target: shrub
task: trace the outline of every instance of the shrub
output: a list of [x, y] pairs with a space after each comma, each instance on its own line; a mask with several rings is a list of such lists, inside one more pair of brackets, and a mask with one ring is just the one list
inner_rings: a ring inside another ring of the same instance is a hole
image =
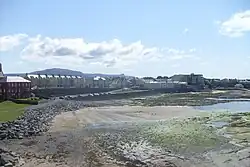
[[26, 99], [8, 99], [11, 101], [18, 104], [27, 104], [34, 105], [38, 105], [38, 100]]

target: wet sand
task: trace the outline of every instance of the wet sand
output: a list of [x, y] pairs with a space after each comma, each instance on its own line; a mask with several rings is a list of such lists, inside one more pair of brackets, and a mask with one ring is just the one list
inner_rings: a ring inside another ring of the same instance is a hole
[[156, 106], [152, 107], [134, 106], [110, 106], [106, 107], [86, 108], [76, 111], [63, 113], [55, 117], [50, 128], [50, 132], [54, 132], [67, 130], [78, 127], [83, 127], [90, 124], [104, 123], [121, 122], [136, 122], [141, 121], [160, 120], [164, 120], [174, 118], [184, 118], [193, 116], [201, 114], [200, 112], [190, 107], [176, 106]]
[[[189, 156], [177, 154], [165, 148], [161, 148], [150, 145], [144, 137], [143, 140], [138, 132], [138, 127], [132, 124], [149, 121], [168, 120], [175, 118], [184, 119], [188, 117], [200, 116], [204, 113], [190, 107], [182, 106], [156, 106], [152, 107], [134, 106], [106, 106], [104, 107], [92, 107], [70, 112], [63, 113], [55, 117], [51, 124], [50, 130], [44, 135], [21, 140], [11, 141], [3, 144], [8, 146], [11, 149], [22, 155], [25, 161], [23, 167], [31, 167], [35, 166], [40, 167], [70, 167], [74, 166], [79, 167], [92, 166], [96, 167], [100, 166], [105, 167], [122, 167], [129, 166], [133, 167], [137, 165], [142, 167], [144, 162], [152, 164], [150, 165], [143, 165], [149, 167], [153, 166], [160, 167], [209, 167], [213, 166], [218, 167], [249, 167], [250, 161], [250, 148], [237, 148], [232, 147], [221, 150], [212, 150], [196, 154], [193, 157], [190, 153]], [[127, 157], [138, 157], [134, 161], [125, 159]], [[92, 127], [97, 124], [103, 124], [106, 126], [94, 128]], [[121, 152], [113, 155], [117, 150]], [[123, 156], [119, 157], [122, 153]]]

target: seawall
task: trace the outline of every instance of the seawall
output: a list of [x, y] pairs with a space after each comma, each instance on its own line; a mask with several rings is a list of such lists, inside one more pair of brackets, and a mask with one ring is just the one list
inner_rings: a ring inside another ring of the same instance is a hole
[[108, 92], [116, 89], [112, 88], [47, 88], [45, 89], [37, 89], [32, 91], [36, 96], [41, 97], [47, 97], [45, 98], [53, 97], [71, 95], [84, 94], [93, 93]]
[[108, 100], [117, 99], [135, 98], [138, 97], [149, 96], [156, 95], [162, 93], [182, 93], [191, 91], [193, 90], [185, 88], [177, 89], [172, 89], [168, 88], [170, 89], [164, 89], [146, 90], [136, 90], [128, 92], [125, 92], [102, 94], [95, 95], [95, 94], [84, 96], [82, 96], [68, 97], [70, 100], [89, 101]]

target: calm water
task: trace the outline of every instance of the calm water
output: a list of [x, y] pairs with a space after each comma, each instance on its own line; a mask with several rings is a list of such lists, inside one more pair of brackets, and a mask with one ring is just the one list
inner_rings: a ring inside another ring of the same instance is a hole
[[207, 111], [222, 111], [239, 112], [250, 112], [250, 101], [247, 101], [243, 102], [234, 102], [224, 103], [220, 103], [212, 105], [206, 106], [198, 106], [194, 107], [195, 109]]

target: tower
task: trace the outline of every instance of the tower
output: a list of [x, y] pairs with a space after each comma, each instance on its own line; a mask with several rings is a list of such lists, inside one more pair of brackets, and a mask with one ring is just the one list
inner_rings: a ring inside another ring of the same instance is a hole
[[3, 78], [4, 76], [4, 74], [2, 70], [2, 64], [0, 62], [0, 78]]

